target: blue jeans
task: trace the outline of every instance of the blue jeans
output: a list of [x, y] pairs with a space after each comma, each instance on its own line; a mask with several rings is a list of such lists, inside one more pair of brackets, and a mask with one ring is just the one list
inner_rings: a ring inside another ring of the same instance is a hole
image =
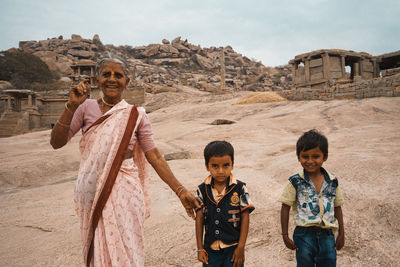
[[[231, 267], [233, 266], [233, 262], [231, 262], [232, 257], [235, 250], [237, 246], [232, 246], [230, 247], [218, 250], [213, 250], [209, 248], [205, 248], [208, 254], [208, 264], [203, 263], [203, 267]], [[242, 267], [245, 265], [243, 263]]]
[[334, 246], [335, 242], [334, 236], [331, 230], [328, 230], [320, 232], [313, 231], [312, 228], [296, 226], [293, 235], [293, 240], [298, 248], [296, 252], [297, 267], [336, 267], [336, 250]]

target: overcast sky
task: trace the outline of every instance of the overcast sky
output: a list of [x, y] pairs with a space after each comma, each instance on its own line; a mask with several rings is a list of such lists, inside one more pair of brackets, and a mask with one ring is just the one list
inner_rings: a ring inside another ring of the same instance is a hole
[[43, 40], [61, 35], [66, 39], [70, 39], [72, 34], [78, 34], [87, 39], [92, 39], [94, 34], [98, 34], [103, 44], [140, 46], [152, 43], [160, 43], [163, 38], [171, 40], [179, 36], [193, 44], [203, 47], [231, 45], [235, 51], [253, 59], [260, 60], [264, 65], [273, 66], [285, 64], [296, 55], [319, 49], [337, 48], [365, 52], [375, 55], [400, 50], [400, 0], [278, 0], [274, 1], [264, 0], [192, 0], [110, 0], [106, 1], [82, 0], [0, 0], [0, 50], [6, 50], [13, 47], [18, 47], [18, 42], [25, 40]]

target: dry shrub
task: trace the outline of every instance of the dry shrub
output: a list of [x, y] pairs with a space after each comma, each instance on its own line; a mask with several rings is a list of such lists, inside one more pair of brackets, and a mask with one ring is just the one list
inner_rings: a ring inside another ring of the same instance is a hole
[[286, 101], [288, 100], [275, 92], [253, 92], [246, 95], [237, 101], [235, 104], [249, 104], [260, 103], [279, 102]]

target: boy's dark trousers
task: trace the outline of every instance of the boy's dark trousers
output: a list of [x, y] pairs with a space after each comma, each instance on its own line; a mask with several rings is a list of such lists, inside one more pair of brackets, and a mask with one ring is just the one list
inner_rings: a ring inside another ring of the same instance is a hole
[[[203, 263], [203, 267], [231, 267], [233, 266], [233, 262], [231, 262], [232, 257], [235, 250], [237, 246], [236, 245], [230, 247], [218, 250], [213, 250], [209, 248], [207, 249], [206, 250], [208, 254], [208, 264]], [[243, 263], [241, 267], [245, 267]]]
[[336, 267], [336, 257], [335, 240], [333, 235], [332, 230], [324, 229], [316, 227], [304, 227], [296, 226], [293, 236], [293, 240], [298, 248], [296, 252], [297, 267]]

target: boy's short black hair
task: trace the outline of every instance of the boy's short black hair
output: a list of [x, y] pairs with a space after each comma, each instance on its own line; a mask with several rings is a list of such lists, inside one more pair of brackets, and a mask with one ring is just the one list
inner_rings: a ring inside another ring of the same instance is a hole
[[296, 145], [296, 149], [297, 157], [299, 157], [301, 151], [307, 151], [314, 148], [320, 148], [324, 156], [324, 158], [327, 158], [328, 154], [328, 142], [327, 138], [316, 130], [312, 129], [304, 133], [303, 134], [298, 140]]
[[224, 141], [212, 141], [205, 147], [204, 151], [205, 165], [207, 166], [211, 157], [215, 156], [216, 157], [220, 157], [228, 155], [231, 157], [232, 163], [233, 165], [234, 161], [234, 149], [232, 145], [228, 142]]

